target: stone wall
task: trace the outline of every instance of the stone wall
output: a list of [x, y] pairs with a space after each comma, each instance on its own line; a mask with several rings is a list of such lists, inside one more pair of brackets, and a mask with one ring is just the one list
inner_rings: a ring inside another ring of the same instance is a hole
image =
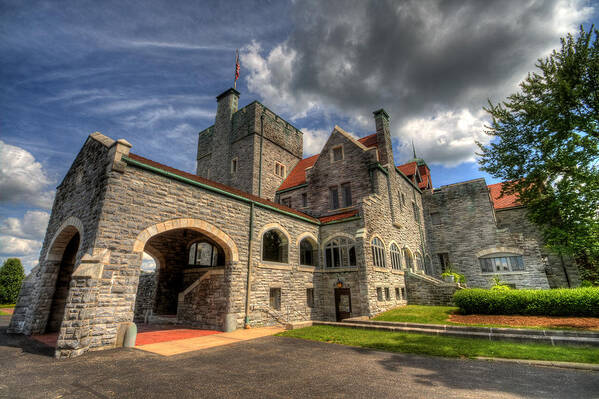
[[[502, 280], [519, 288], [548, 288], [549, 286], [545, 272], [545, 264], [541, 251], [542, 246], [536, 236], [531, 236], [524, 232], [512, 231], [507, 227], [497, 228], [495, 214], [487, 186], [483, 178], [446, 186], [425, 194], [426, 222], [428, 234], [434, 255], [433, 260], [437, 270], [441, 269], [438, 253], [447, 253], [454, 269], [466, 276], [468, 286], [487, 288], [492, 285], [492, 277], [498, 273]], [[506, 252], [522, 255], [525, 270], [521, 271], [496, 273], [483, 273], [479, 261], [479, 256]], [[433, 226], [430, 214], [438, 211], [441, 223]]]
[[135, 302], [134, 315], [134, 322], [138, 323], [142, 323], [146, 321], [148, 317], [152, 314], [156, 292], [156, 284], [157, 276], [156, 272], [148, 273], [141, 272], [139, 280]]
[[567, 256], [561, 256], [552, 252], [542, 244], [543, 240], [540, 230], [528, 218], [526, 214], [526, 208], [522, 207], [513, 208], [498, 210], [495, 211], [498, 228], [507, 229], [513, 233], [520, 234], [524, 237], [533, 239], [539, 243], [539, 249], [542, 257], [547, 259], [545, 270], [550, 288], [570, 287], [574, 287], [579, 285], [580, 281], [577, 267], [573, 259]]
[[453, 306], [453, 294], [461, 288], [458, 284], [441, 282], [442, 281], [419, 274], [408, 272], [406, 274], [406, 283], [408, 294], [407, 303], [411, 305], [446, 306]]

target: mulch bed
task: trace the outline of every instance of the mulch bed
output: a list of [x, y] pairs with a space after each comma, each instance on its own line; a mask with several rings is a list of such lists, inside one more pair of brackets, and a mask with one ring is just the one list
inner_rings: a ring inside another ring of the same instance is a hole
[[14, 312], [14, 308], [10, 307], [12, 308], [0, 308], [0, 312], [4, 312], [6, 314], [10, 314], [11, 316]]
[[541, 316], [522, 316], [514, 315], [510, 316], [498, 315], [466, 315], [452, 314], [449, 318], [450, 322], [469, 324], [483, 324], [506, 325], [514, 327], [536, 327], [559, 328], [571, 328], [595, 330], [599, 330], [599, 318], [581, 317], [563, 317]]

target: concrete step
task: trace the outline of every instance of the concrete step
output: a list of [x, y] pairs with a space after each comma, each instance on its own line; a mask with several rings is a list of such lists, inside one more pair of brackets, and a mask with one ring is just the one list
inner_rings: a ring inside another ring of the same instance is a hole
[[403, 332], [452, 337], [461, 338], [470, 338], [487, 339], [495, 341], [507, 341], [531, 343], [540, 343], [552, 345], [587, 346], [599, 347], [599, 338], [592, 338], [583, 337], [535, 335], [512, 333], [502, 333], [483, 331], [471, 331], [447, 329], [439, 328], [435, 325], [421, 325], [421, 327], [412, 326], [388, 325], [380, 325], [371, 323], [347, 322], [332, 322], [314, 321], [312, 325], [327, 325], [351, 328], [396, 332]]
[[177, 315], [157, 315], [153, 314], [153, 315], [148, 316], [148, 323], [151, 324], [178, 324], [179, 322], [177, 318]]
[[531, 335], [535, 336], [540, 335], [546, 336], [569, 337], [594, 338], [599, 338], [599, 332], [570, 330], [554, 330], [534, 329], [512, 328], [483, 327], [471, 326], [445, 325], [399, 322], [395, 322], [371, 320], [365, 320], [361, 318], [344, 319], [343, 322], [346, 323], [371, 324], [385, 326], [411, 327], [420, 328], [431, 328], [449, 331], [461, 331], [480, 332], [498, 334], [512, 334]]

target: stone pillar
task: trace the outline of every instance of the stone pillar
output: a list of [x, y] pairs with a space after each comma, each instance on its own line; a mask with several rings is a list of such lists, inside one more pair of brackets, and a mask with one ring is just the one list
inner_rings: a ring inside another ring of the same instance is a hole
[[84, 255], [73, 273], [65, 308], [64, 317], [61, 326], [56, 347], [55, 358], [65, 358], [78, 356], [88, 351], [92, 340], [92, 328], [96, 313], [99, 289], [103, 268], [103, 261], [106, 256], [106, 251], [100, 256], [93, 257], [88, 254]]
[[230, 144], [231, 127], [233, 114], [238, 110], [238, 102], [240, 93], [231, 87], [217, 97], [217, 110], [212, 141], [212, 148], [210, 172], [210, 179], [217, 181], [224, 184], [229, 184]]
[[379, 158], [380, 165], [395, 165], [393, 156], [389, 122], [389, 116], [384, 109], [380, 109], [373, 112], [375, 120]]

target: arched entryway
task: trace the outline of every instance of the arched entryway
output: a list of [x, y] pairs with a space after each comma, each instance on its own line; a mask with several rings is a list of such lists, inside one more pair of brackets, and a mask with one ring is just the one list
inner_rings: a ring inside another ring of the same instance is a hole
[[[138, 293], [138, 299], [145, 297], [145, 303], [138, 301], [136, 305], [136, 322], [155, 324], [177, 323], [208, 329], [223, 329], [228, 307], [229, 287], [225, 282], [225, 273], [227, 266], [238, 259], [237, 247], [229, 237], [219, 229], [205, 222], [193, 219], [179, 219], [158, 224], [150, 227], [140, 234], [134, 248], [135, 252], [144, 251], [156, 260], [156, 271], [152, 277], [154, 286], [152, 295], [142, 292], [148, 285], [148, 275], [141, 275]], [[140, 312], [140, 307], [152, 310], [149, 312]]]
[[51, 303], [48, 319], [45, 330], [46, 333], [54, 333], [59, 332], [64, 316], [67, 298], [68, 298], [69, 288], [75, 266], [76, 256], [79, 248], [80, 240], [80, 236], [78, 232], [75, 233], [66, 246], [57, 270], [57, 276]]

